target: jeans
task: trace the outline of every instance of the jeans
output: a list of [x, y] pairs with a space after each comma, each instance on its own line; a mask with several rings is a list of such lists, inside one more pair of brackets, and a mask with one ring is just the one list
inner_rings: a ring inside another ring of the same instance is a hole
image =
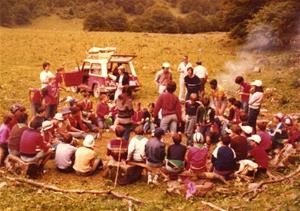
[[248, 119], [248, 125], [250, 125], [253, 129], [255, 133], [256, 131], [256, 125], [258, 114], [259, 116], [260, 109], [257, 109], [249, 108]]
[[248, 113], [249, 107], [248, 102], [243, 102], [242, 100], [242, 108], [244, 111], [244, 112]]
[[57, 111], [57, 104], [53, 104], [51, 105], [47, 105], [46, 108], [46, 118], [48, 119], [52, 119], [56, 113]]
[[123, 137], [124, 140], [128, 141], [130, 137], [130, 133], [131, 133], [133, 127], [132, 124], [121, 124], [121, 127], [122, 125], [125, 129]]
[[192, 146], [193, 142], [192, 137], [195, 130], [196, 124], [196, 116], [187, 116], [185, 127], [185, 133], [188, 139], [188, 143], [186, 143], [190, 146]]
[[177, 125], [178, 119], [176, 114], [169, 114], [171, 115], [163, 116], [160, 123], [160, 127], [166, 132], [168, 129], [169, 127], [170, 132], [176, 132], [177, 130]]

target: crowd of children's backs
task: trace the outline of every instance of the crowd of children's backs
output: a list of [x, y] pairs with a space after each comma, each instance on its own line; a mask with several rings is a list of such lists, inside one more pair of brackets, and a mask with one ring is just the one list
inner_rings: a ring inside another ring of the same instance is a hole
[[[82, 99], [78, 100], [72, 97], [60, 98], [60, 89], [63, 89], [63, 68], [59, 68], [55, 76], [50, 70], [50, 64], [46, 62], [40, 75], [41, 88], [29, 88], [29, 96], [31, 107], [31, 119], [25, 107], [17, 103], [11, 106], [9, 115], [5, 115], [0, 130], [0, 160], [2, 165], [7, 155], [16, 156], [25, 162], [36, 162], [42, 170], [48, 160], [54, 157], [57, 170], [63, 172], [74, 172], [79, 175], [87, 176], [104, 167], [101, 159], [108, 160], [107, 164], [132, 162], [144, 164], [149, 167], [148, 176], [148, 183], [159, 184], [160, 173], [149, 169], [154, 168], [161, 168], [166, 174], [179, 175], [183, 172], [199, 173], [204, 172], [211, 172], [227, 179], [237, 174], [242, 173], [246, 167], [254, 172], [268, 172], [270, 165], [281, 167], [286, 165], [288, 156], [296, 152], [300, 137], [300, 133], [297, 120], [280, 113], [276, 114], [271, 121], [257, 121], [264, 95], [262, 81], [256, 80], [248, 84], [241, 75], [232, 80], [239, 86], [237, 94], [240, 98], [228, 97], [216, 79], [208, 80], [208, 73], [205, 67], [200, 62], [193, 68], [186, 55], [178, 67], [179, 76], [179, 97], [174, 94], [177, 88], [177, 84], [173, 79], [169, 63], [163, 63], [162, 68], [155, 76], [155, 81], [158, 91], [158, 97], [156, 101], [143, 106], [138, 101], [133, 105], [132, 94], [126, 83], [126, 70], [120, 64], [116, 85], [119, 93], [111, 103], [108, 95], [102, 94], [99, 99], [99, 103], [94, 107], [90, 97], [90, 91], [82, 91]], [[116, 132], [108, 143], [106, 155], [102, 154], [99, 158], [95, 149], [95, 141], [101, 138], [101, 134], [109, 130]], [[173, 142], [167, 149], [164, 139], [166, 135], [171, 137]], [[210, 90], [204, 87], [209, 83]], [[79, 145], [81, 138], [83, 142]], [[186, 139], [186, 143], [181, 142]]]

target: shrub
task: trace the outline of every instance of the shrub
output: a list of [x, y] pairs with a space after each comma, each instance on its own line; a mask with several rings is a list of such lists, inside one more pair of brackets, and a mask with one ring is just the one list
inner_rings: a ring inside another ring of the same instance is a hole
[[108, 29], [108, 26], [106, 21], [100, 14], [96, 13], [90, 15], [84, 20], [83, 27], [84, 25], [84, 30], [91, 31], [103, 31]]
[[112, 12], [114, 13], [110, 13], [105, 19], [107, 24], [108, 25], [110, 30], [115, 31], [126, 31], [128, 28], [128, 24], [127, 17], [121, 12]]

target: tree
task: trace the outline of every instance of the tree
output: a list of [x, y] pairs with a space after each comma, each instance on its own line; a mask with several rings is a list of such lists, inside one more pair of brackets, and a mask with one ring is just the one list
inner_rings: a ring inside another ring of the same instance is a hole
[[29, 10], [27, 6], [26, 8], [26, 6], [21, 4], [20, 6], [19, 4], [19, 6], [15, 8], [15, 23], [19, 25], [29, 24], [31, 21], [30, 22], [31, 14]]
[[111, 13], [105, 18], [106, 22], [110, 29], [110, 30], [115, 31], [126, 31], [128, 28], [128, 24], [127, 17], [121, 12], [115, 12]]
[[287, 46], [289, 42], [296, 32], [300, 15], [300, 3], [296, 0], [289, 0], [287, 1], [283, 1], [273, 2], [266, 5], [254, 15], [253, 19], [249, 20], [249, 21], [246, 27], [248, 35], [247, 40], [249, 42], [253, 42], [254, 46], [265, 49], [276, 47], [280, 47]]
[[13, 23], [11, 12], [9, 3], [6, 1], [1, 1], [0, 14], [0, 25], [3, 26], [8, 26], [12, 25], [12, 21]]
[[91, 31], [103, 31], [108, 29], [108, 26], [105, 19], [99, 14], [97, 13], [95, 13], [88, 16], [87, 17], [84, 21], [83, 26], [84, 24], [84, 30]]

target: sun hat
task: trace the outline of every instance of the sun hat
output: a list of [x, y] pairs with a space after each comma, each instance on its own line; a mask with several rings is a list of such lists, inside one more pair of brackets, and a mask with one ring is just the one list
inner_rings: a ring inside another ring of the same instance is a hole
[[63, 121], [64, 119], [63, 114], [61, 113], [56, 113], [54, 117], [54, 119], [58, 120], [59, 121]]
[[251, 134], [253, 132], [253, 128], [252, 127], [247, 125], [248, 126], [241, 126], [242, 131], [247, 134]]
[[71, 113], [71, 112], [70, 108], [66, 107], [62, 109], [60, 113], [63, 115]]
[[193, 142], [199, 144], [204, 142], [204, 138], [202, 134], [203, 133], [197, 132], [193, 134]]
[[167, 62], [164, 62], [162, 65], [163, 68], [169, 68], [170, 66], [171, 65]]
[[95, 143], [94, 138], [92, 135], [88, 134], [85, 138], [83, 142], [83, 146], [88, 147], [94, 147]]
[[260, 144], [261, 140], [261, 137], [259, 135], [255, 134], [256, 135], [253, 135], [247, 139], [250, 141], [253, 141], [257, 143], [258, 144]]
[[47, 120], [43, 122], [42, 125], [42, 131], [46, 131], [52, 128], [53, 128], [53, 123], [50, 121]]
[[163, 129], [161, 128], [156, 128], [154, 132], [154, 136], [156, 137], [160, 137], [164, 135], [165, 133]]
[[262, 85], [262, 81], [260, 80], [256, 80], [252, 82], [251, 85], [259, 87], [263, 86]]

